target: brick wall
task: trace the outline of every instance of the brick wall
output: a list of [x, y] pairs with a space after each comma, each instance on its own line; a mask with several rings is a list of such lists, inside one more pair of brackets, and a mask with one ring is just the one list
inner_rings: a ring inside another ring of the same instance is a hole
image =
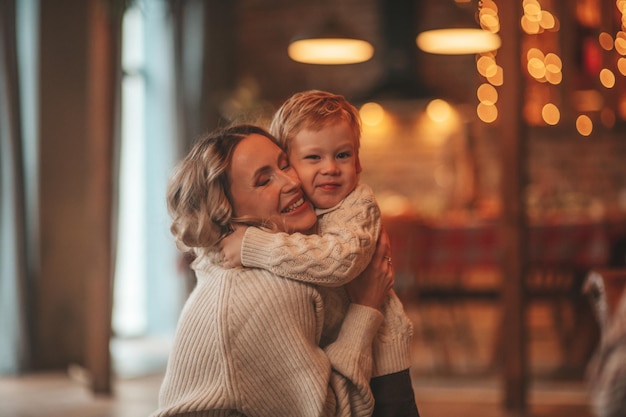
[[[478, 80], [473, 56], [455, 57], [420, 54], [416, 47], [417, 66], [413, 72], [419, 82], [429, 86], [432, 95], [388, 102], [386, 106], [396, 121], [385, 140], [374, 145], [364, 143], [362, 153], [364, 167], [363, 180], [371, 184], [384, 199], [396, 196], [388, 201], [403, 201], [420, 214], [433, 215], [449, 210], [482, 207], [492, 210], [497, 207], [500, 171], [498, 129], [473, 120], [476, 101], [475, 90]], [[343, 94], [357, 104], [385, 78], [389, 59], [385, 52], [388, 46], [382, 32], [380, 6], [377, 0], [308, 1], [300, 0], [241, 0], [236, 5], [238, 50], [237, 74], [241, 85], [254, 97], [248, 107], [242, 107], [264, 123], [279, 103], [296, 91], [317, 88]], [[597, 132], [587, 139], [574, 132], [563, 132], [561, 128], [547, 128], [531, 131], [528, 142], [528, 206], [531, 214], [550, 215], [561, 211], [598, 216], [602, 213], [626, 212], [626, 136], [624, 122], [612, 131]], [[296, 63], [288, 58], [286, 50], [292, 38], [322, 23], [325, 18], [333, 14], [345, 21], [353, 32], [372, 42], [377, 50], [374, 58], [366, 63], [342, 66], [319, 66]], [[457, 130], [433, 143], [430, 136], [417, 128], [428, 100], [437, 97], [465, 105], [460, 110], [465, 121]], [[418, 1], [419, 9], [415, 17], [417, 32], [449, 16], [451, 2]]]

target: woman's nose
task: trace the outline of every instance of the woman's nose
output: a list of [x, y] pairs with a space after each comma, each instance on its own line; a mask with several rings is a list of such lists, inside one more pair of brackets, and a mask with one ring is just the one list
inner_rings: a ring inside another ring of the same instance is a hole
[[291, 191], [292, 189], [301, 188], [301, 182], [295, 170], [291, 169], [287, 171], [282, 171], [281, 170], [284, 182], [284, 187], [287, 191]]

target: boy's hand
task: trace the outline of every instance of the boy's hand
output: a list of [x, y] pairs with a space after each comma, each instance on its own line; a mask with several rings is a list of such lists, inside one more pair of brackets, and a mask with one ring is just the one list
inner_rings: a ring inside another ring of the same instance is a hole
[[235, 225], [233, 232], [221, 240], [218, 246], [219, 247], [222, 260], [222, 264], [224, 268], [233, 268], [242, 266], [241, 255], [241, 249], [244, 236], [247, 226], [239, 226]]
[[389, 292], [392, 288], [394, 284], [394, 275], [390, 255], [390, 241], [384, 229], [380, 235], [375, 253], [368, 267], [356, 278], [344, 286], [352, 303], [369, 306], [380, 310]]

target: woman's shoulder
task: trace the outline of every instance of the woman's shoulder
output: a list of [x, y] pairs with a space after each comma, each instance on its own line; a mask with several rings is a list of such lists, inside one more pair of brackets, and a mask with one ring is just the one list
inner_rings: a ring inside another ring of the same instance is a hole
[[317, 316], [323, 307], [322, 297], [314, 286], [278, 276], [268, 271], [254, 268], [242, 268], [224, 269], [214, 264], [196, 272], [197, 281], [195, 287], [186, 303], [182, 316], [195, 321], [200, 317], [204, 317], [201, 321], [220, 321], [231, 324], [233, 329], [239, 328], [244, 322], [276, 320], [294, 321], [311, 319], [311, 315]]
[[228, 294], [228, 298], [245, 299], [251, 299], [261, 304], [266, 300], [271, 299], [275, 301], [305, 297], [320, 297], [317, 289], [312, 285], [282, 277], [264, 269], [242, 267], [226, 269], [213, 262], [203, 262], [197, 264], [195, 270], [197, 281], [197, 287], [215, 286], [219, 283]]
[[274, 273], [264, 269], [252, 268], [237, 268], [232, 271], [231, 278], [233, 281], [233, 287], [240, 291], [263, 294], [271, 294], [278, 298], [292, 297], [296, 295], [305, 296], [311, 296], [319, 294], [316, 288], [312, 285], [279, 276]]

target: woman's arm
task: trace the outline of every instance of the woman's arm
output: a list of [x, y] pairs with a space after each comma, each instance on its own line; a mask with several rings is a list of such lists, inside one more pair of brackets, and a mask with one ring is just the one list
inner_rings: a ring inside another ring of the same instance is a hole
[[[365, 305], [351, 304], [338, 339], [324, 350], [318, 346], [324, 316], [324, 303], [318, 291], [312, 286], [281, 278], [265, 270], [251, 269], [225, 271], [209, 264], [199, 275], [198, 284], [184, 308], [179, 322], [176, 338], [160, 394], [159, 409], [152, 417], [169, 417], [177, 415], [218, 415], [218, 410], [233, 410], [251, 417], [269, 417], [370, 416], [373, 409], [373, 399], [369, 385], [372, 364], [371, 345], [383, 318], [378, 309]], [[390, 280], [382, 272], [377, 277], [388, 282], [375, 284], [379, 292], [385, 292]]]
[[[238, 385], [247, 387], [241, 396], [248, 402], [239, 411], [252, 417], [283, 416], [371, 416], [374, 403], [369, 385], [372, 363], [371, 344], [383, 319], [378, 309], [365, 305], [353, 303], [348, 310], [338, 338], [334, 343], [322, 349], [318, 346], [320, 329], [323, 321], [323, 303], [319, 294], [314, 288], [307, 285], [275, 277], [259, 283], [258, 289], [263, 292], [263, 299], [255, 300], [253, 309], [231, 313], [233, 327], [238, 329], [231, 339], [227, 349], [233, 353], [233, 377]], [[384, 292], [389, 287], [389, 282], [376, 285], [380, 293]], [[249, 297], [253, 286], [245, 285], [245, 297]], [[388, 280], [385, 276], [379, 274], [380, 280]]]
[[[254, 335], [255, 343], [268, 344], [259, 355], [259, 360], [240, 361], [245, 367], [237, 372], [250, 373], [242, 378], [248, 380], [260, 374], [267, 375], [268, 359], [277, 364], [276, 374], [270, 374], [268, 379], [259, 381], [255, 390], [270, 390], [259, 396], [259, 401], [266, 405], [269, 398], [280, 411], [277, 415], [284, 415], [363, 416], [370, 416], [373, 410], [373, 399], [370, 386], [372, 363], [372, 342], [383, 319], [379, 312], [393, 283], [393, 272], [390, 264], [383, 259], [389, 252], [388, 240], [384, 239], [378, 246], [371, 263], [362, 274], [350, 284], [349, 294], [351, 302], [336, 340], [322, 350], [318, 347], [320, 328], [323, 321], [323, 303], [319, 293], [309, 286], [287, 280], [273, 280], [263, 287], [264, 299], [255, 305], [255, 312], [260, 310], [263, 317], [262, 322], [276, 323], [277, 329], [269, 329]], [[297, 298], [285, 297], [288, 292], [279, 288], [311, 291], [314, 303], [303, 302]], [[262, 416], [251, 410], [241, 410], [246, 414]], [[315, 317], [315, 328], [311, 327], [309, 318]], [[272, 335], [281, 335], [280, 340], [275, 340]], [[307, 399], [316, 403], [302, 404]], [[246, 328], [238, 322], [237, 329]], [[247, 284], [246, 295], [251, 290]], [[321, 374], [328, 376], [320, 379]]]
[[[373, 364], [372, 377], [378, 377], [403, 371], [410, 367], [410, 358], [411, 342], [413, 331], [412, 324], [405, 312], [401, 302], [391, 287], [389, 292], [385, 296], [385, 300], [381, 304], [381, 310], [384, 316], [384, 321], [374, 341], [373, 348]], [[370, 264], [365, 272], [371, 271], [386, 271], [389, 275], [391, 281], [393, 284], [393, 269], [390, 256], [390, 241], [387, 234], [383, 229], [377, 244], [377, 250]], [[366, 296], [371, 287], [366, 281], [365, 273], [362, 276], [349, 283], [346, 288], [351, 298], [360, 293]]]

